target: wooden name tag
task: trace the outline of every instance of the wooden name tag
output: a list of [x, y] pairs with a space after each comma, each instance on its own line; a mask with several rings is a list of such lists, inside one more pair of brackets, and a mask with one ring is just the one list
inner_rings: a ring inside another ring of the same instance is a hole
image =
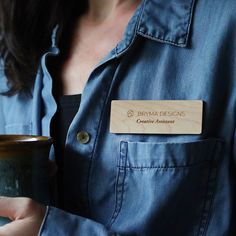
[[202, 131], [202, 121], [203, 105], [203, 101], [199, 100], [128, 100], [113, 100], [111, 106], [110, 133], [131, 133], [154, 134], [200, 134]]

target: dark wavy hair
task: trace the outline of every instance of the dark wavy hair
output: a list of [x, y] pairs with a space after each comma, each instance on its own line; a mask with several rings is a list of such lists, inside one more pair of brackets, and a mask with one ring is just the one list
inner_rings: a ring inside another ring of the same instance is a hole
[[85, 7], [86, 3], [77, 3], [77, 0], [53, 0], [49, 1], [43, 0], [0, 0], [0, 56], [4, 62], [4, 71], [8, 81], [9, 90], [3, 93], [5, 95], [10, 96], [20, 92], [29, 92], [33, 85], [40, 58], [45, 51], [50, 47], [51, 41], [51, 34], [54, 27], [58, 24], [60, 27], [59, 36], [63, 30], [63, 27], [71, 20], [72, 16], [76, 16]]

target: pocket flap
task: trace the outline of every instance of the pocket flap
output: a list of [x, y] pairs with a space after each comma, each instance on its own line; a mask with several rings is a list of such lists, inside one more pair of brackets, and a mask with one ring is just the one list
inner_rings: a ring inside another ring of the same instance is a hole
[[121, 156], [124, 156], [120, 160], [119, 166], [133, 167], [162, 168], [181, 167], [188, 166], [196, 164], [207, 161], [214, 160], [218, 157], [223, 145], [223, 141], [219, 139], [206, 139], [208, 140], [203, 140], [191, 142], [177, 143], [158, 143], [136, 142], [131, 142], [121, 141], [120, 146]]

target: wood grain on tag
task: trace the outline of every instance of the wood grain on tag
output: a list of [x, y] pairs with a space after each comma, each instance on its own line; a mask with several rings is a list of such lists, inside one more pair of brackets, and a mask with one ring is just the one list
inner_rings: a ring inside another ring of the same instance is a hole
[[159, 101], [151, 100], [114, 100], [111, 105], [111, 109], [110, 130], [111, 133], [131, 133], [154, 134], [200, 134], [202, 131], [202, 121], [203, 105], [203, 101], [199, 100], [157, 100]]

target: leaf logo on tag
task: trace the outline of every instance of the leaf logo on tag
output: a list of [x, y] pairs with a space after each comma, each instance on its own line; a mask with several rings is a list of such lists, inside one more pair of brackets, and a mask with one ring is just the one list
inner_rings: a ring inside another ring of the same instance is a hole
[[133, 110], [129, 110], [127, 113], [128, 118], [129, 117], [133, 117], [134, 115], [134, 111]]

